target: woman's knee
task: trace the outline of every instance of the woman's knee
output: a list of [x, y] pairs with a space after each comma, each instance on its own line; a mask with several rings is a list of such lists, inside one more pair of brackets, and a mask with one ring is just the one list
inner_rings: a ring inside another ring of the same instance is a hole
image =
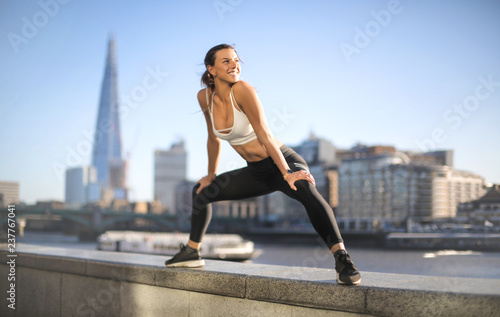
[[311, 192], [312, 188], [310, 187], [314, 186], [309, 182], [305, 180], [299, 180], [295, 182], [295, 186], [296, 186], [298, 192]]
[[199, 210], [203, 209], [208, 205], [209, 201], [206, 196], [202, 194], [204, 192], [197, 193], [198, 190], [201, 185], [198, 183], [193, 187], [192, 192], [192, 204], [194, 208], [194, 209]]
[[196, 194], [197, 196], [197, 191], [201, 185], [202, 184], [198, 183], [193, 187], [192, 192], [192, 193], [193, 198]]

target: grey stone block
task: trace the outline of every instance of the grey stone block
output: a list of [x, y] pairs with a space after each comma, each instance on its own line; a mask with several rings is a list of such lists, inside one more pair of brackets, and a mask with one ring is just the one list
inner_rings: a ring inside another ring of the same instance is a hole
[[366, 288], [360, 287], [352, 287], [340, 286], [332, 283], [318, 282], [266, 277], [252, 276], [247, 279], [247, 298], [251, 299], [278, 302], [294, 305], [360, 313], [365, 312], [365, 304]]
[[138, 316], [145, 317], [154, 317], [158, 316], [171, 317], [189, 317], [189, 299], [190, 295], [188, 291], [178, 290], [171, 289], [147, 285], [123, 282], [121, 285], [121, 296], [120, 301], [121, 309], [121, 313], [120, 317], [134, 317]]
[[241, 317], [243, 316], [248, 317], [281, 316], [286, 317], [291, 316], [291, 310], [294, 308], [287, 305], [244, 299], [191, 292], [190, 301], [190, 317], [218, 317], [222, 316]]
[[156, 284], [159, 286], [185, 290], [237, 297], [245, 297], [246, 276], [241, 274], [231, 274], [207, 271], [200, 269], [170, 268], [165, 268], [158, 271], [156, 277]]
[[85, 258], [93, 260], [108, 262], [125, 262], [130, 264], [150, 266], [160, 268], [165, 267], [164, 262], [168, 257], [161, 255], [141, 254], [120, 252], [104, 251], [86, 251], [90, 254]]
[[85, 275], [85, 266], [86, 262], [80, 259], [67, 257], [57, 256], [36, 255], [35, 266], [39, 270], [53, 271], [61, 273], [69, 273], [81, 275]]
[[134, 265], [123, 265], [123, 263], [113, 262], [92, 261], [86, 261], [86, 270], [85, 275], [100, 278], [122, 281], [140, 283], [152, 285], [155, 285], [155, 276], [157, 269], [153, 267]]
[[206, 264], [203, 270], [222, 273], [234, 274], [255, 275], [260, 275], [268, 273], [277, 272], [286, 270], [290, 270], [292, 267], [273, 265], [260, 264], [246, 263], [226, 261], [212, 260], [205, 260]]
[[311, 308], [299, 307], [292, 307], [291, 313], [292, 311], [291, 317], [312, 317], [310, 316], [319, 317], [368, 317], [374, 315], [360, 314], [356, 313], [346, 312], [331, 310], [324, 310]]
[[[10, 283], [17, 283], [17, 281], [12, 282], [8, 281], [8, 276], [10, 267], [2, 263], [0, 266], [0, 292], [3, 296], [9, 294], [6, 292], [10, 290]], [[16, 316], [16, 310], [8, 307], [8, 305], [11, 303], [2, 297], [0, 308], [0, 316], [11, 317]], [[2, 259], [5, 259], [5, 255], [3, 255]], [[16, 293], [17, 291], [17, 284], [16, 286]], [[17, 306], [17, 301], [16, 304]]]
[[500, 279], [459, 278], [453, 277], [432, 276], [420, 275], [394, 274], [370, 272], [363, 275], [363, 281], [362, 285], [366, 287], [373, 288], [411, 290], [442, 293], [471, 294], [482, 295], [500, 295]]
[[17, 299], [16, 310], [17, 316], [38, 316], [42, 317], [51, 316], [61, 316], [61, 308], [60, 304], [61, 294], [61, 273], [43, 271], [25, 267], [18, 267], [16, 275], [17, 285], [16, 283]]
[[116, 316], [120, 316], [120, 299], [121, 281], [109, 280], [69, 274], [63, 273], [62, 276], [61, 312], [61, 316]]
[[378, 316], [406, 316], [410, 317], [431, 316], [447, 316], [454, 317], [461, 316], [474, 317], [497, 316], [500, 309], [500, 302], [497, 297], [491, 296], [479, 296], [452, 294], [450, 293], [426, 292], [414, 290], [390, 289], [381, 289], [373, 288], [369, 290], [367, 298], [367, 311]]
[[19, 253], [16, 260], [18, 266], [20, 266], [32, 268], [37, 268], [36, 261], [36, 259], [37, 255], [33, 254]]

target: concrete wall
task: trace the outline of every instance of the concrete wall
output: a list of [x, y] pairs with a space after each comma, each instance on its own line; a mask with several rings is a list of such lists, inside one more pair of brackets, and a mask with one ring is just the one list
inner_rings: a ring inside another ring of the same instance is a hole
[[[16, 250], [15, 279], [16, 310], [9, 309], [6, 298], [1, 301], [0, 316], [190, 316], [345, 316], [497, 316], [500, 309], [500, 280], [490, 279], [470, 279], [388, 274], [362, 272], [363, 286], [340, 286], [335, 283], [335, 270], [237, 263], [218, 261], [207, 261], [205, 268], [193, 269], [165, 268], [163, 264], [165, 257], [159, 256], [25, 246], [21, 246]], [[7, 277], [12, 271], [7, 264], [9, 252], [0, 251], [0, 288], [4, 297], [9, 288]]]

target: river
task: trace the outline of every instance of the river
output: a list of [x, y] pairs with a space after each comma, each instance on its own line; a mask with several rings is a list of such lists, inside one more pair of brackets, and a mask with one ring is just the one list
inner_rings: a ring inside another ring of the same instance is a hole
[[[359, 270], [363, 271], [406, 274], [462, 277], [477, 278], [500, 279], [500, 252], [461, 251], [449, 250], [434, 250], [430, 251], [414, 250], [398, 250], [364, 247], [357, 245], [352, 247], [347, 246], [348, 251]], [[262, 249], [262, 254], [250, 262], [254, 263], [324, 268], [334, 268], [334, 259], [330, 252], [319, 242], [314, 242], [298, 244], [282, 244], [262, 242], [255, 242], [255, 249]], [[18, 244], [26, 244], [90, 250], [95, 250], [97, 244], [93, 242], [79, 242], [76, 236], [65, 236], [59, 233], [46, 233], [26, 232], [24, 237], [17, 237]]]

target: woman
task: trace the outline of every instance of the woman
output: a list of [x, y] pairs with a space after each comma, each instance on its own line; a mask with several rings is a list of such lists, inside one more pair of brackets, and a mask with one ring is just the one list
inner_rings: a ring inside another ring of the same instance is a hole
[[[166, 267], [197, 267], [205, 264], [201, 257], [199, 250], [202, 239], [211, 219], [211, 208], [207, 208], [208, 204], [217, 201], [242, 199], [271, 193], [278, 190], [295, 199], [303, 204], [315, 229], [333, 252], [336, 263], [337, 283], [351, 285], [360, 283], [360, 275], [346, 251], [332, 210], [326, 201], [317, 192], [314, 179], [308, 170], [307, 164], [297, 153], [274, 138], [267, 124], [262, 106], [255, 91], [248, 83], [239, 80], [241, 70], [238, 56], [232, 45], [222, 44], [211, 48], [206, 54], [205, 61], [206, 70], [201, 80], [205, 88], [198, 93], [198, 100], [206, 120], [208, 132], [207, 148], [208, 152], [208, 174], [199, 180], [193, 190], [193, 207], [190, 236], [187, 246], [182, 246], [180, 252], [166, 262]], [[227, 140], [240, 156], [247, 161], [247, 167], [217, 175], [221, 140]]]

